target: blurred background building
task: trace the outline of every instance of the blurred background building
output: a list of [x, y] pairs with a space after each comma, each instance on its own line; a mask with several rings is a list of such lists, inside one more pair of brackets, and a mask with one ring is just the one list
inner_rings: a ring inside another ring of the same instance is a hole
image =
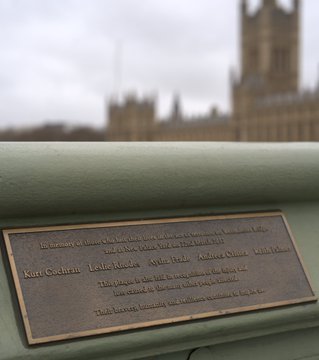
[[319, 84], [313, 91], [300, 91], [301, 0], [292, 0], [292, 8], [283, 8], [276, 0], [261, 0], [260, 6], [253, 11], [249, 10], [249, 0], [240, 0], [240, 58], [240, 69], [239, 74], [232, 72], [230, 77], [231, 95], [231, 110], [227, 113], [222, 113], [217, 107], [213, 107], [206, 114], [194, 116], [186, 115], [183, 111], [180, 98], [177, 94], [172, 101], [170, 114], [164, 118], [157, 114], [157, 106], [155, 98], [151, 97], [142, 98], [130, 93], [122, 99], [112, 98], [107, 105], [107, 120], [105, 129], [95, 129], [88, 126], [72, 127], [60, 122], [35, 128], [4, 130], [0, 132], [0, 140], [5, 141], [150, 141], [319, 141]]
[[182, 112], [178, 97], [174, 99], [170, 117], [164, 121], [156, 117], [154, 99], [139, 99], [133, 96], [129, 96], [122, 102], [111, 101], [109, 107], [109, 125], [105, 137], [110, 141], [319, 141], [319, 88], [312, 92], [299, 92], [300, 46], [300, 0], [293, 0], [293, 7], [291, 11], [284, 9], [277, 4], [276, 0], [263, 0], [260, 8], [251, 15], [248, 11], [248, 5], [246, 0], [242, 0], [240, 9], [241, 13], [241, 72], [239, 76], [231, 75], [232, 97], [232, 112], [228, 115], [220, 114], [215, 107], [205, 116], [194, 118], [185, 116]]

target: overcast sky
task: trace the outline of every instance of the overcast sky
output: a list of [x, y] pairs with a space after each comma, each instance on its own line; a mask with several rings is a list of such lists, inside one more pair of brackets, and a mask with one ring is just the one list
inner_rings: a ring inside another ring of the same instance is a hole
[[[224, 111], [229, 111], [229, 71], [231, 67], [238, 67], [238, 42], [239, 38], [238, 11], [239, 0], [0, 0], [0, 127], [35, 125], [47, 121], [65, 120], [70, 124], [104, 126], [106, 100], [116, 91], [156, 95], [158, 111], [162, 115], [168, 113], [173, 93], [180, 93], [182, 100], [183, 108], [187, 114], [204, 113], [215, 103]], [[318, 77], [319, 51], [319, 0], [303, 0], [302, 87], [314, 87]], [[286, 7], [294, 0], [277, 0]], [[255, 7], [260, 1], [250, 0], [251, 7]]]

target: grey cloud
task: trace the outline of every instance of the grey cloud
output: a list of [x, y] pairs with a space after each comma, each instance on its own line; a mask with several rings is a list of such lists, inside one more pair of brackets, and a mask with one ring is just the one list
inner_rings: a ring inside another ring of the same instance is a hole
[[[0, 45], [2, 50], [0, 58], [0, 126], [35, 124], [47, 119], [58, 119], [100, 126], [104, 124], [105, 99], [114, 91], [114, 59], [116, 43], [123, 43], [122, 70], [123, 74], [122, 91], [137, 90], [140, 94], [157, 92], [159, 101], [159, 111], [163, 114], [168, 111], [173, 93], [179, 92], [183, 100], [183, 106], [187, 112], [206, 112], [214, 102], [224, 109], [229, 109], [229, 89], [228, 76], [230, 67], [238, 64], [238, 1], [232, 0], [63, 0], [0, 0]], [[317, 0], [304, 0], [304, 41], [303, 84], [312, 83], [319, 60], [319, 50], [313, 45], [317, 39], [319, 5]], [[256, 0], [251, 0], [251, 7], [256, 6]], [[286, 7], [290, 0], [281, 0]]]

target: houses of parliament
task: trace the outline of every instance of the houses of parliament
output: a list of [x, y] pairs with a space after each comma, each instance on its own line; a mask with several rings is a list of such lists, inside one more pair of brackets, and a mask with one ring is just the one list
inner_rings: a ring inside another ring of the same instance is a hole
[[139, 99], [133, 96], [127, 96], [124, 100], [119, 102], [111, 100], [108, 106], [108, 116], [109, 120], [106, 132], [106, 140], [111, 141], [280, 141], [319, 141], [319, 88], [311, 92], [299, 92], [300, 63], [300, 22], [301, 0], [293, 0], [292, 10], [283, 9], [275, 0], [263, 0], [259, 8], [253, 13], [249, 12], [247, 0], [241, 0], [240, 6], [241, 28], [241, 65], [240, 74], [237, 78], [233, 77], [231, 82], [232, 90], [232, 109], [230, 115], [221, 115], [215, 108], [207, 115], [195, 118], [187, 117], [182, 114], [178, 98], [174, 100], [171, 113], [165, 121], [157, 118], [156, 111], [156, 105], [153, 99]]

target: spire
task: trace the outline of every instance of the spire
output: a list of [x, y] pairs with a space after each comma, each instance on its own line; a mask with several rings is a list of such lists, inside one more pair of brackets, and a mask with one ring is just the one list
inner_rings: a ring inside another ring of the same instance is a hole
[[241, 10], [242, 14], [247, 14], [247, 9], [248, 5], [247, 4], [247, 0], [241, 0]]
[[180, 98], [178, 94], [175, 94], [174, 99], [173, 97], [173, 102], [171, 116], [172, 121], [180, 121], [182, 118], [182, 114], [180, 102]]

